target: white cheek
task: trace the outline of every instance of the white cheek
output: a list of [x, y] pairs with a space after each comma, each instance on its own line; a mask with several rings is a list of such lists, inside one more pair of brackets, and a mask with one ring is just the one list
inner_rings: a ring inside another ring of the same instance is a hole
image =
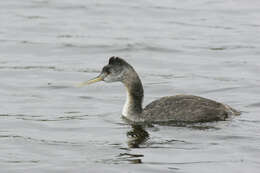
[[123, 77], [123, 74], [121, 73], [115, 76], [116, 75], [109, 75], [104, 78], [104, 81], [108, 83], [110, 82], [114, 82], [121, 81]]
[[103, 82], [111, 83], [109, 82], [114, 82], [113, 78], [110, 77], [112, 76], [108, 76], [103, 79], [105, 81]]
[[109, 83], [111, 81], [106, 78], [104, 78], [103, 81]]

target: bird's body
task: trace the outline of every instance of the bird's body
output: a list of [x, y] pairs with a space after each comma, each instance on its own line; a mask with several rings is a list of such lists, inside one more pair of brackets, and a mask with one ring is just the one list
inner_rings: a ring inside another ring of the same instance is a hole
[[133, 122], [190, 122], [207, 122], [211, 121], [224, 120], [231, 115], [236, 115], [240, 113], [229, 106], [212, 100], [200, 97], [191, 95], [183, 95], [169, 96], [163, 97], [150, 103], [143, 110], [142, 105], [144, 93], [142, 83], [138, 75], [132, 66], [122, 59], [120, 58], [111, 57], [108, 65], [104, 67], [100, 75], [96, 78], [83, 84], [88, 84], [102, 80], [106, 82], [113, 82], [118, 81], [122, 82], [125, 86], [127, 90], [127, 98], [123, 110], [122, 115], [127, 119]]
[[196, 96], [190, 95], [177, 95], [175, 96], [171, 96], [163, 97], [159, 99], [154, 101], [146, 106], [143, 111], [142, 115], [146, 121], [158, 121], [165, 122], [170, 121], [193, 122], [202, 122], [222, 120], [228, 119], [229, 115], [235, 114], [238, 112], [228, 106], [218, 102], [208, 99]]

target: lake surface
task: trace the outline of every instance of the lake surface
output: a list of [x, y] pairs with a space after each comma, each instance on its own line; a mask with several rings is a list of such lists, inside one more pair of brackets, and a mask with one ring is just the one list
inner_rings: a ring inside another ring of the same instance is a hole
[[[173, 0], [155, 1], [149, 0], [141, 1], [103, 0], [99, 1], [73, 0], [9, 0], [0, 2], [0, 134], [0, 172], [106, 172], [187, 172], [214, 173], [223, 172], [250, 173], [259, 172], [260, 166], [260, 27], [260, 0], [242, 0], [230, 1], [213, 0], [181, 1]], [[145, 93], [144, 105], [163, 96], [181, 94], [192, 94], [216, 100], [227, 104], [241, 111], [242, 115], [225, 121], [190, 125], [155, 125], [144, 128], [132, 127], [122, 120], [121, 112], [125, 99], [125, 90], [121, 83], [106, 84], [101, 83], [77, 89], [74, 85], [98, 75], [102, 67], [106, 65], [110, 56], [119, 56], [124, 58], [135, 67], [143, 82]]]

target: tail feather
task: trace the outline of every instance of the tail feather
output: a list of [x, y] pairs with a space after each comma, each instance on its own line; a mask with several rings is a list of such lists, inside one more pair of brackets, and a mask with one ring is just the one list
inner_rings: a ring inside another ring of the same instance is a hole
[[241, 111], [238, 111], [228, 105], [224, 105], [229, 111], [231, 115], [233, 115], [237, 116], [241, 114]]

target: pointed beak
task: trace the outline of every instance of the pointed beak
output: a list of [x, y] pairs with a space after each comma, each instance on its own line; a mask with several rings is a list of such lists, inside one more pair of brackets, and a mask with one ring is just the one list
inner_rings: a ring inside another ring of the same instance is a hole
[[78, 87], [82, 87], [86, 85], [90, 85], [90, 84], [98, 82], [103, 80], [103, 76], [102, 78], [100, 75], [98, 76], [97, 77], [87, 81], [81, 83], [76, 86]]

